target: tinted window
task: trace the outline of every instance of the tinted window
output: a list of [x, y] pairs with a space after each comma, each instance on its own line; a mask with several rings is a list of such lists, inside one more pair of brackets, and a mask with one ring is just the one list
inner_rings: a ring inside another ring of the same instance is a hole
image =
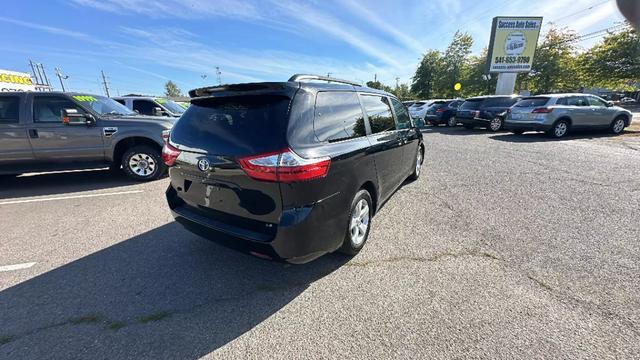
[[460, 109], [469, 110], [476, 110], [480, 108], [483, 99], [471, 99], [466, 101], [461, 105]]
[[548, 102], [549, 98], [547, 97], [534, 97], [530, 98], [525, 98], [521, 100], [515, 104], [515, 107], [538, 107], [543, 106]]
[[0, 97], [0, 123], [18, 123], [19, 119], [19, 97], [12, 96], [10, 97]]
[[242, 97], [199, 99], [192, 100], [192, 104], [176, 123], [171, 131], [171, 141], [180, 145], [184, 145], [200, 151], [218, 155], [237, 156], [251, 155], [280, 150], [287, 146], [285, 137], [288, 115], [289, 98], [277, 96], [240, 96]]
[[151, 101], [145, 100], [133, 100], [133, 109], [134, 111], [138, 111], [138, 113], [145, 115], [154, 115], [154, 111], [153, 113], [154, 108], [159, 107], [158, 105]]
[[395, 123], [393, 119], [390, 106], [387, 99], [381, 96], [369, 95], [362, 95], [361, 100], [367, 114], [371, 128], [372, 134], [395, 129]]
[[123, 99], [114, 99], [114, 100], [123, 105], [125, 105], [125, 100]]
[[396, 117], [396, 129], [406, 129], [411, 127], [411, 122], [409, 114], [405, 107], [401, 102], [397, 100], [392, 98], [391, 100]]
[[605, 107], [608, 105], [603, 101], [595, 97], [589, 96], [587, 98], [590, 105], [590, 106]]
[[72, 101], [64, 97], [56, 96], [35, 96], [33, 103], [33, 114], [34, 122], [47, 123], [53, 123], [62, 122], [61, 114], [63, 109], [75, 109], [80, 113], [85, 113], [85, 111]]
[[510, 107], [518, 100], [517, 98], [507, 97], [495, 97], [493, 98], [489, 98], [485, 99], [482, 105], [484, 107]]
[[578, 96], [574, 96], [570, 97], [560, 98], [557, 102], [558, 105], [577, 106], [589, 106], [586, 99], [584, 97]]
[[314, 123], [314, 131], [319, 141], [338, 141], [366, 135], [364, 123], [364, 117], [356, 92], [319, 92], [316, 99], [316, 103]]

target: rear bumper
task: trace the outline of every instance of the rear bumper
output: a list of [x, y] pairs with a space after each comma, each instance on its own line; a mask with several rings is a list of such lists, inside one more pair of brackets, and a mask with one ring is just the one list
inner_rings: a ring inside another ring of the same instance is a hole
[[446, 122], [441, 115], [425, 115], [425, 120], [427, 123], [436, 124], [441, 124]]
[[348, 215], [339, 210], [341, 193], [337, 193], [312, 205], [300, 208], [284, 210], [281, 216], [279, 224], [268, 224], [274, 227], [273, 231], [258, 232], [216, 221], [204, 215], [197, 209], [187, 204], [178, 197], [176, 190], [170, 186], [165, 193], [174, 219], [181, 224], [188, 230], [212, 241], [239, 251], [248, 253], [252, 252], [267, 256], [275, 260], [286, 261], [292, 263], [304, 263], [312, 260], [326, 253], [334, 251], [341, 246], [346, 231]]
[[551, 129], [552, 125], [536, 122], [511, 121], [507, 120], [504, 124], [504, 128], [507, 130], [533, 131], [547, 131]]

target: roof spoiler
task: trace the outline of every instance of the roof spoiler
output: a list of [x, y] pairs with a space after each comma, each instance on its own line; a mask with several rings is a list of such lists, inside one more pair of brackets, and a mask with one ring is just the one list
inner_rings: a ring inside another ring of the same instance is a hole
[[288, 82], [296, 82], [314, 80], [325, 81], [329, 82], [340, 83], [354, 86], [361, 87], [362, 85], [356, 82], [352, 81], [334, 78], [332, 77], [316, 75], [308, 74], [295, 74], [289, 78]]

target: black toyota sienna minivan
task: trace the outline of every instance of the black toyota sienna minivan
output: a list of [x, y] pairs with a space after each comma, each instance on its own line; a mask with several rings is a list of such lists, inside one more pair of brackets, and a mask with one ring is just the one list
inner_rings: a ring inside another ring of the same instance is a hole
[[227, 85], [190, 90], [191, 105], [173, 127], [163, 151], [163, 159], [169, 168], [170, 185], [166, 193], [169, 206], [176, 220], [192, 232], [259, 257], [303, 263], [337, 250], [353, 256], [362, 248], [368, 237], [372, 217], [381, 206], [407, 178], [418, 179], [425, 152], [421, 132], [414, 127], [406, 107], [392, 95], [343, 80], [310, 75], [294, 75], [288, 82]]

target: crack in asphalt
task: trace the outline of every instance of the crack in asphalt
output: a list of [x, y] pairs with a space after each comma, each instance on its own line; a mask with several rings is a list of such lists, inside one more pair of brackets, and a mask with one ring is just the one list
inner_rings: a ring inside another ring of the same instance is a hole
[[429, 262], [436, 262], [443, 259], [448, 258], [473, 257], [477, 257], [500, 261], [504, 261], [503, 259], [491, 253], [479, 251], [465, 251], [461, 252], [444, 252], [431, 257], [411, 256], [401, 256], [382, 259], [346, 263], [345, 266], [350, 267], [365, 267], [404, 262], [418, 262], [422, 263]]

